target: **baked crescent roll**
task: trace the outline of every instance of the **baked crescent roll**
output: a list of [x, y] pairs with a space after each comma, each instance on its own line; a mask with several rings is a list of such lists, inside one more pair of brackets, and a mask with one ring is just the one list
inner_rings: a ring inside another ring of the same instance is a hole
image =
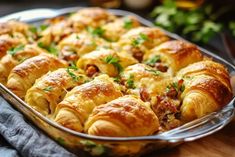
[[40, 78], [36, 80], [35, 84], [28, 90], [25, 97], [25, 101], [34, 108], [38, 111], [44, 115], [50, 115], [54, 113], [56, 106], [59, 102], [63, 100], [64, 97], [68, 90], [72, 89], [74, 87], [83, 83], [89, 79], [83, 74], [81, 70], [74, 69], [68, 68], [61, 68], [51, 72], [49, 72]]
[[95, 107], [95, 108], [87, 121], [85, 125], [85, 130], [88, 134], [100, 136], [122, 137], [139, 136], [143, 136], [150, 135], [158, 131], [159, 127], [159, 122], [157, 117], [149, 107], [149, 106], [139, 99], [135, 97], [130, 95], [126, 95], [126, 96], [118, 98], [112, 101], [102, 105]]
[[72, 57], [76, 57], [74, 58], [75, 62], [78, 58], [85, 54], [94, 50], [99, 46], [107, 46], [109, 45], [106, 41], [101, 38], [96, 37], [92, 37], [92, 36], [86, 33], [73, 33], [64, 39], [59, 43], [58, 47], [61, 52], [60, 56], [66, 60], [70, 60], [74, 59]]
[[150, 101], [151, 96], [156, 96], [157, 94], [161, 94], [169, 83], [172, 82], [172, 78], [167, 74], [154, 69], [146, 64], [139, 63], [126, 67], [121, 76], [122, 84], [123, 82], [128, 89], [128, 91], [126, 92], [140, 96], [140, 98], [144, 101]]
[[94, 76], [98, 74], [99, 73], [107, 74], [112, 77], [114, 77], [118, 75], [122, 70], [124, 68], [130, 65], [137, 63], [137, 59], [136, 61], [132, 56], [128, 55], [125, 55], [121, 53], [117, 53], [116, 51], [109, 49], [101, 48], [101, 49], [93, 51], [89, 53], [84, 55], [78, 60], [77, 65], [80, 68], [85, 70], [87, 75], [90, 76]]
[[213, 61], [207, 60], [203, 60], [205, 61], [199, 61], [201, 62], [194, 63], [182, 69], [177, 73], [177, 77], [179, 78], [183, 78], [186, 80], [184, 81], [190, 80], [190, 78], [198, 75], [202, 75], [202, 74], [211, 76], [216, 78], [217, 79], [226, 86], [229, 90], [229, 91], [233, 91], [232, 90], [230, 82], [229, 74], [227, 70], [222, 64]]
[[148, 53], [144, 56], [144, 60], [147, 61], [148, 61], [154, 58], [154, 57], [158, 57], [160, 59], [156, 60], [156, 64], [152, 63], [153, 64], [150, 66], [156, 67], [158, 70], [159, 63], [160, 63], [164, 64], [161, 66], [167, 66], [168, 68], [167, 72], [174, 74], [179, 70], [184, 67], [192, 63], [197, 62], [203, 59], [203, 57], [202, 55], [196, 46], [190, 43], [184, 41], [176, 40], [171, 40], [173, 41], [168, 41], [158, 46], [153, 49]]
[[34, 84], [35, 80], [39, 78], [43, 75], [47, 73], [48, 71], [52, 71], [62, 67], [66, 67], [67, 65], [64, 61], [60, 60], [53, 56], [48, 54], [44, 54], [42, 55], [36, 56], [32, 58], [28, 59], [22, 63], [14, 67], [10, 73], [8, 79], [7, 83], [7, 87], [12, 91], [18, 96], [23, 99], [24, 99], [27, 90]]
[[180, 108], [182, 120], [187, 122], [192, 120], [203, 116], [211, 112], [212, 112], [216, 111], [220, 109], [229, 102], [232, 98], [232, 93], [228, 87], [221, 82], [221, 81], [214, 77], [202, 74], [203, 75], [194, 76], [189, 79], [185, 82], [185, 89], [181, 96], [182, 102], [181, 108]]
[[157, 28], [142, 27], [139, 27], [132, 29], [123, 35], [121, 37], [117, 44], [118, 45], [113, 46], [117, 49], [121, 49], [117, 51], [127, 52], [133, 55], [133, 57], [134, 57], [141, 62], [145, 53], [147, 53], [149, 49], [151, 49], [156, 46], [170, 39], [162, 32], [162, 31]]
[[55, 19], [56, 22], [50, 22], [50, 25], [45, 25], [46, 28], [40, 32], [39, 31], [40, 39], [39, 38], [38, 42], [42, 42], [45, 45], [51, 45], [49, 44], [53, 42], [55, 43], [59, 43], [62, 39], [66, 37], [73, 32], [73, 31], [70, 25], [72, 24], [68, 21], [64, 19], [59, 19], [59, 21]]
[[67, 93], [63, 101], [58, 104], [56, 109], [55, 116], [54, 120], [58, 123], [68, 128], [75, 130], [79, 132], [83, 132], [84, 128], [84, 124], [94, 107], [108, 102], [122, 96], [121, 87], [121, 86], [113, 82], [113, 79], [108, 77], [107, 75], [101, 75], [97, 77], [92, 81], [84, 84], [83, 84], [72, 89], [71, 91]]
[[105, 23], [113, 21], [116, 17], [115, 16], [104, 9], [94, 7], [92, 8], [87, 8], [79, 10], [78, 12], [69, 17], [69, 19], [72, 23], [73, 27], [75, 30], [76, 31], [80, 31], [87, 27], [87, 26], [97, 28], [95, 27], [99, 27], [105, 24]]
[[10, 20], [10, 21], [0, 23], [0, 35], [7, 34], [12, 34], [13, 32], [17, 32], [21, 33], [26, 34], [27, 30], [28, 32], [29, 26], [27, 24], [19, 21]]
[[140, 24], [138, 20], [133, 16], [125, 16], [127, 17], [118, 18], [112, 22], [110, 22], [101, 27], [104, 31], [103, 37], [108, 40], [111, 41], [118, 41], [121, 36], [131, 29], [136, 27], [140, 26]]
[[44, 51], [35, 45], [20, 45], [16, 47], [15, 46], [15, 50], [9, 51], [7, 52], [11, 52], [7, 54], [0, 59], [0, 81], [2, 84], [6, 84], [8, 76], [11, 70], [17, 65], [23, 62], [27, 59], [38, 55], [42, 53], [44, 53]]
[[27, 42], [26, 38], [20, 33], [14, 33], [11, 35], [5, 34], [0, 36], [0, 58], [4, 56], [5, 54], [6, 56], [7, 51], [12, 49], [18, 45], [22, 44], [26, 44]]

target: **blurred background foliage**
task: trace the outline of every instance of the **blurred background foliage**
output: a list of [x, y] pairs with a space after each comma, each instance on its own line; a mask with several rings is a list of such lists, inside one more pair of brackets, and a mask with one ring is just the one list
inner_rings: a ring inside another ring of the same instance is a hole
[[[178, 6], [176, 1], [172, 0], [165, 0], [162, 5], [157, 6], [151, 13], [151, 17], [155, 19], [154, 21], [156, 25], [164, 28], [171, 32], [175, 32], [183, 36], [192, 41], [206, 43], [213, 37], [218, 33], [223, 31], [223, 29], [229, 29], [235, 37], [235, 24], [234, 17], [233, 9], [234, 9], [232, 5], [223, 5], [220, 7], [218, 7], [209, 1], [204, 3], [198, 7], [190, 8], [186, 8]], [[231, 16], [231, 19], [221, 20], [226, 16]]]

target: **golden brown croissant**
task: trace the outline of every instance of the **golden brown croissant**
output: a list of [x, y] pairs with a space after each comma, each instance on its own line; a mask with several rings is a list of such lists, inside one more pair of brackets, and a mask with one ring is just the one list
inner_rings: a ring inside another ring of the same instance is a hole
[[48, 71], [52, 71], [62, 67], [64, 67], [67, 65], [64, 61], [60, 60], [53, 56], [48, 54], [41, 54], [43, 55], [36, 56], [32, 58], [28, 59], [22, 63], [13, 68], [10, 74], [9, 75], [7, 83], [7, 87], [23, 100], [27, 90], [34, 84], [35, 80], [39, 78], [43, 75], [47, 73]]
[[7, 51], [12, 49], [18, 45], [24, 44], [28, 43], [27, 42], [26, 38], [21, 34], [19, 33], [13, 33], [12, 36], [7, 34], [3, 35], [0, 36], [0, 58], [4, 56], [5, 54], [6, 56]]
[[21, 22], [12, 20], [9, 21], [0, 23], [0, 35], [7, 34], [12, 34], [13, 32], [17, 32], [21, 33], [26, 34], [27, 30], [28, 32], [29, 26], [25, 23]]
[[216, 111], [220, 109], [230, 101], [232, 97], [232, 94], [228, 88], [221, 82], [217, 79], [213, 77], [206, 75], [198, 75], [200, 76], [195, 76], [188, 81], [185, 86], [185, 91], [181, 94], [182, 104], [180, 109], [181, 113], [181, 117], [183, 121], [190, 121], [197, 118], [201, 117], [209, 113]]
[[132, 94], [139, 95], [142, 100], [145, 101], [150, 101], [151, 97], [160, 94], [164, 91], [166, 87], [172, 80], [168, 74], [164, 73], [161, 72], [145, 64], [139, 63], [126, 67], [122, 74], [122, 83], [124, 80], [125, 87], [129, 88], [127, 92]]
[[177, 73], [177, 77], [180, 78], [185, 78], [183, 79], [188, 80], [187, 78], [193, 77], [195, 74], [195, 76], [204, 74], [207, 75], [214, 77], [220, 81], [222, 83], [231, 91], [232, 88], [231, 87], [230, 81], [229, 74], [227, 70], [222, 64], [212, 61], [208, 60], [204, 60], [190, 65], [182, 69]]
[[116, 45], [114, 43], [114, 48], [118, 50], [118, 51], [125, 52], [132, 54], [133, 56], [134, 57], [141, 62], [145, 53], [147, 53], [149, 49], [151, 49], [156, 46], [170, 39], [162, 32], [162, 31], [157, 28], [142, 27], [139, 27], [132, 29], [123, 35], [122, 35], [120, 39]]
[[132, 56], [128, 55], [125, 55], [121, 53], [117, 53], [115, 50], [101, 48], [101, 49], [93, 51], [83, 56], [78, 60], [77, 65], [80, 68], [85, 70], [87, 75], [90, 76], [94, 76], [98, 74], [99, 73], [107, 74], [110, 76], [114, 77], [118, 75], [122, 70], [122, 68], [126, 67], [129, 65], [137, 63], [137, 59], [136, 61]]
[[68, 128], [81, 132], [84, 130], [84, 124], [87, 119], [89, 115], [92, 111], [94, 107], [108, 102], [122, 96], [121, 87], [117, 84], [113, 82], [112, 78], [110, 78], [106, 75], [101, 75], [97, 77], [92, 81], [76, 87], [71, 90], [71, 91], [67, 93], [63, 101], [57, 105], [56, 111], [55, 114], [55, 118], [54, 120], [58, 123]]
[[125, 16], [127, 17], [118, 18], [112, 22], [110, 22], [101, 27], [104, 31], [103, 37], [108, 40], [111, 41], [115, 41], [119, 40], [120, 37], [125, 33], [131, 29], [136, 27], [140, 26], [140, 24], [137, 19], [133, 16]]
[[182, 119], [185, 121], [189, 121], [202, 116], [208, 113], [216, 111], [221, 108], [225, 105], [230, 101], [232, 97], [232, 93], [231, 86], [229, 80], [229, 76], [228, 72], [221, 64], [210, 61], [200, 61], [202, 62], [195, 63], [188, 66], [178, 72], [177, 77], [184, 79], [185, 85], [185, 90], [181, 96], [182, 101], [181, 112]]
[[[50, 22], [50, 25], [45, 25], [46, 28], [40, 32], [39, 31], [40, 39], [37, 41], [43, 43], [45, 45], [50, 45], [52, 43], [57, 43], [61, 41], [61, 40], [69, 35], [73, 32], [72, 28], [69, 26], [71, 25], [67, 20], [63, 19], [56, 18], [52, 23], [52, 19]], [[55, 20], [58, 19], [60, 20]]]
[[116, 18], [114, 15], [103, 9], [94, 7], [95, 8], [88, 8], [79, 10], [78, 12], [72, 15], [69, 19], [72, 23], [73, 24], [73, 28], [77, 31], [79, 31], [83, 30], [87, 26], [96, 28], [108, 22], [112, 21]]
[[88, 134], [100, 136], [122, 137], [135, 136], [143, 136], [150, 135], [156, 132], [159, 128], [159, 124], [157, 116], [153, 112], [149, 107], [149, 106], [139, 99], [135, 97], [130, 95], [126, 95], [126, 96], [118, 98], [106, 104], [100, 105], [95, 108], [87, 121], [85, 125], [85, 130]]
[[71, 57], [75, 56], [75, 61], [80, 57], [85, 54], [94, 50], [99, 46], [109, 46], [109, 45], [106, 41], [102, 39], [97, 37], [93, 37], [90, 35], [86, 33], [73, 33], [61, 41], [58, 46], [59, 50], [61, 50], [61, 52], [60, 56], [66, 60], [72, 60]]
[[[163, 65], [167, 67], [162, 70], [166, 69], [168, 73], [174, 74], [180, 69], [192, 63], [197, 62], [203, 59], [202, 55], [196, 46], [190, 43], [188, 43], [184, 41], [176, 40], [171, 40], [173, 41], [168, 41], [156, 47], [149, 52], [144, 57], [145, 62], [151, 62], [148, 64], [160, 70], [161, 70]], [[154, 64], [154, 58], [156, 62]]]
[[21, 45], [14, 48], [17, 50], [13, 51], [10, 52], [13, 52], [5, 55], [5, 56], [0, 59], [0, 82], [4, 84], [6, 84], [8, 76], [11, 70], [17, 65], [23, 62], [27, 59], [38, 55], [42, 53], [44, 53], [44, 51], [35, 45]]
[[83, 74], [81, 70], [74, 69], [68, 68], [61, 68], [51, 72], [49, 72], [37, 80], [36, 81], [34, 85], [28, 90], [25, 97], [25, 101], [34, 108], [41, 113], [45, 115], [49, 115], [53, 114], [57, 104], [62, 100], [67, 92], [74, 87], [83, 83], [89, 79]]

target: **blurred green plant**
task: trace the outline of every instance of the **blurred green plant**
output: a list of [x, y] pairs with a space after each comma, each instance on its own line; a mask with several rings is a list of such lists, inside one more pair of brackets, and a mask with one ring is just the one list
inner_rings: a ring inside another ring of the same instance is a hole
[[235, 21], [231, 21], [229, 24], [229, 27], [231, 31], [233, 36], [235, 36]]
[[207, 43], [215, 34], [221, 31], [223, 26], [221, 23], [217, 22], [216, 21], [220, 15], [226, 12], [226, 8], [220, 8], [222, 9], [215, 11], [217, 12], [213, 12], [213, 9], [212, 5], [207, 5], [191, 10], [185, 10], [178, 8], [174, 0], [165, 0], [162, 5], [158, 6], [152, 11], [151, 16], [155, 18], [155, 25], [162, 27], [171, 32], [176, 32], [192, 41], [197, 42]]

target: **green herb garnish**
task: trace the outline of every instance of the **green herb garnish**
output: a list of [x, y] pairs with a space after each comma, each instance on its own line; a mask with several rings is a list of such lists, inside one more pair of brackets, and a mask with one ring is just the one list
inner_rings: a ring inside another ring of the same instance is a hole
[[136, 47], [142, 44], [146, 41], [148, 40], [148, 36], [142, 33], [140, 33], [138, 37], [135, 39], [133, 39], [132, 44], [132, 45]]
[[144, 62], [147, 64], [151, 66], [154, 66], [156, 62], [159, 62], [160, 60], [160, 56], [158, 55], [156, 55], [146, 61]]
[[126, 17], [124, 19], [124, 23], [123, 27], [126, 29], [131, 29], [133, 26], [133, 22], [130, 18]]
[[180, 87], [180, 91], [183, 92], [185, 89], [185, 85], [184, 84]]
[[183, 84], [183, 80], [179, 80], [178, 82], [174, 82], [167, 86], [166, 88], [166, 92], [169, 92], [171, 88], [174, 88], [178, 93], [179, 91], [182, 92], [185, 90], [185, 85]]
[[66, 70], [67, 72], [74, 81], [78, 82], [82, 77], [83, 76], [78, 76], [71, 71], [72, 70], [77, 70], [79, 69], [75, 66], [73, 65], [69, 67], [68, 66]]
[[48, 25], [43, 24], [39, 26], [39, 30], [40, 32], [43, 31], [48, 28]]
[[128, 88], [130, 88], [134, 89], [135, 88], [134, 81], [134, 76], [132, 73], [127, 80], [126, 83]]
[[157, 70], [152, 69], [148, 69], [146, 68], [145, 70], [152, 73], [157, 76], [161, 74], [161, 72]]
[[40, 34], [40, 32], [41, 32], [48, 28], [48, 25], [43, 24], [37, 27], [32, 25], [29, 29], [32, 33], [36, 34]]
[[115, 68], [116, 66], [116, 70], [117, 69], [119, 73], [123, 71], [123, 67], [121, 66], [120, 61], [119, 59], [111, 55], [109, 55], [103, 59], [104, 62], [108, 64], [112, 64]]
[[57, 48], [56, 47], [55, 43], [51, 43], [50, 45], [43, 45], [45, 44], [41, 42], [40, 41], [37, 45], [41, 48], [45, 49], [50, 53], [56, 56], [58, 56], [59, 53]]
[[87, 31], [93, 36], [99, 36], [100, 37], [104, 34], [105, 30], [100, 27], [95, 28], [91, 27], [87, 27]]
[[118, 83], [122, 82], [121, 81], [121, 78], [119, 77], [114, 77], [113, 80]]
[[47, 92], [49, 92], [54, 88], [50, 86], [47, 87], [43, 89], [43, 90]]
[[32, 33], [36, 34], [37, 32], [37, 27], [33, 26], [32, 25], [29, 29]]
[[23, 50], [25, 46], [23, 45], [19, 45], [19, 46], [12, 48], [7, 51], [7, 53], [13, 56], [19, 51], [22, 51]]
[[76, 34], [76, 39], [80, 40], [79, 39], [81, 38], [77, 35]]

